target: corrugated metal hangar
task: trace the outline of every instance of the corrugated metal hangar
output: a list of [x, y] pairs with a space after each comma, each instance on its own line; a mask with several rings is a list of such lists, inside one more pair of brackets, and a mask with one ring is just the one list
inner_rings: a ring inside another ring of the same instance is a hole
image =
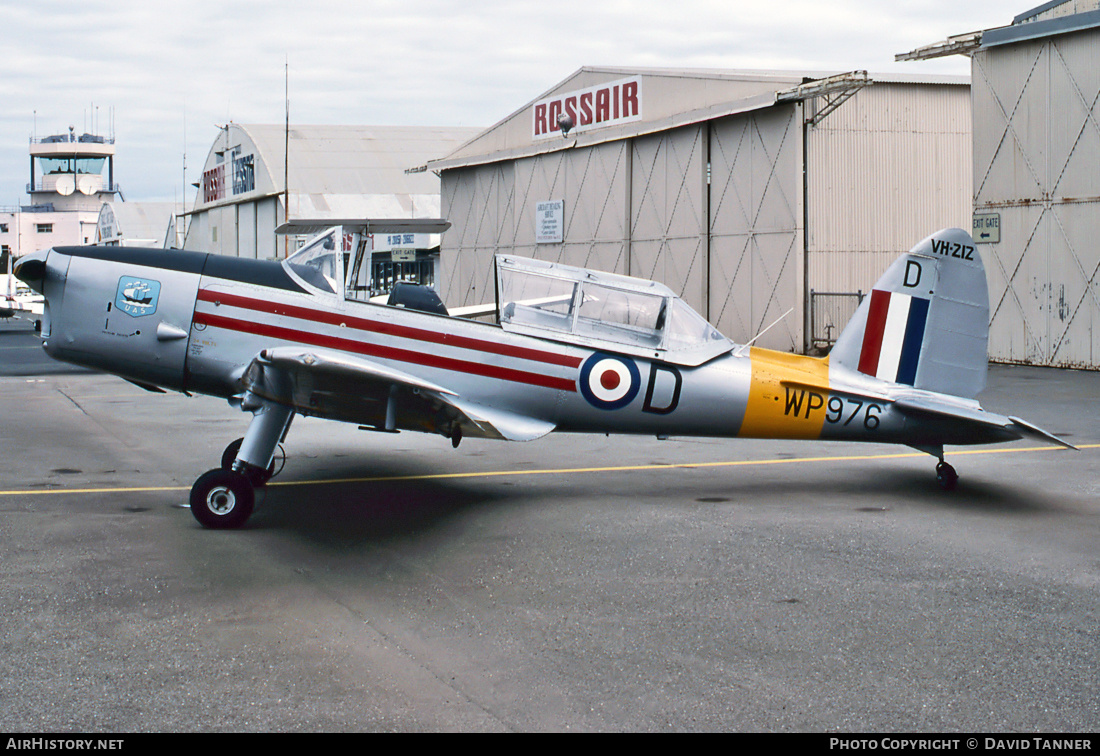
[[276, 236], [275, 229], [288, 220], [439, 217], [439, 179], [431, 174], [408, 174], [405, 169], [451, 151], [478, 133], [479, 129], [437, 127], [257, 125], [228, 124], [221, 129], [207, 157], [185, 240], [186, 247], [234, 256], [272, 259], [293, 251], [293, 243]]
[[1100, 369], [1100, 175], [1100, 0], [1068, 0], [1046, 3], [1017, 16], [1011, 25], [965, 34], [896, 57], [911, 60], [957, 54], [972, 56], [973, 123], [974, 237], [980, 243], [990, 282], [990, 358], [996, 361]]
[[[443, 238], [441, 294], [450, 305], [471, 305], [493, 300], [492, 259], [495, 253], [510, 253], [658, 280], [668, 285], [732, 339], [743, 342], [767, 330], [756, 344], [797, 352], [827, 345], [855, 308], [857, 291], [867, 291], [893, 258], [936, 229], [970, 223], [971, 193], [969, 80], [957, 77], [869, 76], [864, 71], [832, 75], [704, 70], [630, 69], [584, 67], [448, 156], [426, 164], [442, 180], [442, 215], [453, 224]], [[832, 314], [814, 314], [840, 292], [845, 305]]]

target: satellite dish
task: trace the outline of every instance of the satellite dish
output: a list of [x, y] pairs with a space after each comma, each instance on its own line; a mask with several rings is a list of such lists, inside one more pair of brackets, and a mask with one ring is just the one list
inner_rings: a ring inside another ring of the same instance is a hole
[[96, 176], [90, 175], [81, 175], [77, 182], [77, 187], [81, 193], [89, 196], [96, 193], [98, 181]]
[[57, 193], [63, 196], [69, 196], [75, 191], [76, 187], [75, 177], [70, 174], [62, 175], [56, 179], [54, 188]]
[[562, 132], [563, 137], [567, 137], [569, 132], [575, 125], [573, 118], [566, 114], [563, 113], [558, 115], [556, 120], [558, 126]]

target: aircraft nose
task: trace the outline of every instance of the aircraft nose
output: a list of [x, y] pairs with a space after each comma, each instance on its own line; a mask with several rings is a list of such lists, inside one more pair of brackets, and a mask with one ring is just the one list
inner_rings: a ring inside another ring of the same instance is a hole
[[46, 268], [46, 259], [50, 250], [42, 250], [20, 257], [15, 263], [13, 271], [14, 275], [38, 293], [43, 293], [43, 284]]

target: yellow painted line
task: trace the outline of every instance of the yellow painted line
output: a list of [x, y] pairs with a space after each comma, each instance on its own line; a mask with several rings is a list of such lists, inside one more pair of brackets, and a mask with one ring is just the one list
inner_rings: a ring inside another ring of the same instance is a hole
[[[523, 470], [483, 471], [313, 480], [272, 482], [267, 487], [282, 487], [382, 482], [395, 482], [545, 475], [561, 475], [750, 466], [781, 465], [802, 463], [863, 461], [928, 457], [924, 452], [903, 452], [890, 454], [810, 457], [755, 460], [741, 460], [714, 462], [691, 462], [662, 464]], [[190, 486], [149, 486], [149, 487], [0, 490], [0, 496], [66, 494], [141, 493], [190, 491]], [[1004, 454], [1068, 450], [1055, 446], [953, 450], [950, 456], [967, 455]], [[1078, 446], [1077, 450], [1100, 449], [1099, 443]]]

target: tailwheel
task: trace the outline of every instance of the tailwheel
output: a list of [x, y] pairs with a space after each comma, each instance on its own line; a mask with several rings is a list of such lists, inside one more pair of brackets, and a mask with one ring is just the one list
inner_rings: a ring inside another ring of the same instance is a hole
[[207, 472], [198, 478], [192, 488], [190, 496], [190, 508], [193, 516], [205, 527], [213, 529], [223, 529], [238, 528], [245, 523], [253, 511], [255, 500], [255, 494], [253, 484], [246, 475], [229, 470], [219, 468]]
[[950, 491], [955, 489], [958, 479], [958, 475], [954, 468], [949, 464], [942, 460], [936, 465], [937, 480], [942, 489]]

